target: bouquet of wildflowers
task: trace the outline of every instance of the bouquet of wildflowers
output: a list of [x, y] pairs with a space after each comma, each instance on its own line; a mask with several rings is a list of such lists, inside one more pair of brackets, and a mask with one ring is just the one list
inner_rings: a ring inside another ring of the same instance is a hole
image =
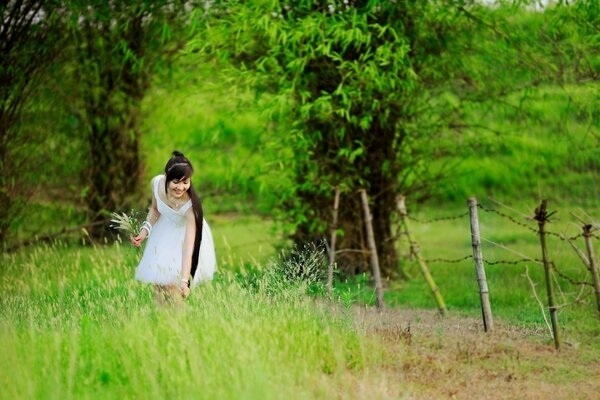
[[111, 222], [110, 226], [113, 228], [123, 232], [123, 233], [129, 237], [136, 236], [140, 233], [141, 228], [143, 225], [143, 219], [141, 213], [135, 210], [131, 210], [128, 214], [124, 212], [120, 214], [115, 212], [111, 213]]

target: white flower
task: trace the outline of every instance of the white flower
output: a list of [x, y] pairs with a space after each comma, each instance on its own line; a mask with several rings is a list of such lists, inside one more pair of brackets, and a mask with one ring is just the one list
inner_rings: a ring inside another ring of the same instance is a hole
[[130, 214], [122, 213], [120, 214], [115, 212], [111, 213], [111, 222], [110, 226], [123, 232], [129, 236], [137, 236], [141, 229], [143, 222], [139, 217], [139, 213], [134, 210], [131, 210]]

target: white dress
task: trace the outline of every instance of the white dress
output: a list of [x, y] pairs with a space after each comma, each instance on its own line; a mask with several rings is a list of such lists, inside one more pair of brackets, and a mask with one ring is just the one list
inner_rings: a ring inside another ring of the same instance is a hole
[[[183, 247], [186, 228], [186, 219], [185, 214], [192, 205], [191, 199], [187, 201], [179, 210], [175, 210], [170, 207], [160, 198], [158, 190], [160, 183], [164, 184], [164, 177], [160, 176], [153, 179], [153, 190], [160, 216], [152, 228], [151, 234], [147, 241], [142, 258], [135, 272], [135, 279], [147, 283], [166, 285], [171, 284], [180, 285]], [[191, 283], [194, 287], [201, 283], [212, 280], [216, 265], [216, 259], [212, 235], [206, 220], [203, 220], [202, 229], [202, 239], [199, 252], [198, 265]]]

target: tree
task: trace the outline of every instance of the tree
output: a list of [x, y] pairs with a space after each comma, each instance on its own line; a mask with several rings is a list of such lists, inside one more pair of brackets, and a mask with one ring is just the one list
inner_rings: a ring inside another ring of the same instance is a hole
[[[460, 3], [411, 1], [393, 2], [337, 1], [326, 3], [315, 1], [281, 1], [252, 4], [227, 2], [227, 12], [215, 12], [215, 19], [202, 43], [209, 52], [226, 57], [242, 71], [249, 70], [259, 89], [287, 95], [291, 99], [292, 129], [286, 138], [293, 151], [290, 159], [284, 161], [290, 169], [294, 183], [282, 197], [282, 205], [296, 241], [305, 241], [322, 237], [330, 220], [334, 185], [342, 189], [339, 224], [344, 234], [339, 246], [354, 249], [366, 249], [360, 203], [356, 190], [365, 187], [372, 201], [375, 236], [384, 272], [391, 276], [397, 269], [397, 258], [393, 238], [393, 219], [397, 193], [409, 194], [431, 184], [437, 173], [428, 161], [445, 150], [433, 145], [457, 117], [454, 97], [451, 92], [452, 80], [462, 67], [458, 55], [468, 47], [471, 34], [466, 33], [473, 21], [460, 13]], [[353, 253], [344, 253], [341, 263], [351, 272], [366, 268], [366, 259]]]
[[87, 206], [91, 221], [103, 221], [107, 211], [126, 208], [134, 204], [140, 193], [142, 165], [140, 153], [140, 105], [150, 85], [154, 73], [166, 64], [182, 45], [181, 28], [185, 21], [185, 2], [155, 1], [132, 2], [122, 1], [81, 2], [71, 4], [70, 11], [72, 23], [70, 31], [73, 39], [72, 56], [74, 61], [72, 65], [73, 87], [76, 101], [74, 105], [84, 127], [88, 144], [87, 185]]
[[28, 183], [23, 178], [32, 167], [33, 163], [30, 156], [23, 148], [25, 144], [37, 139], [23, 128], [24, 113], [37, 89], [47, 76], [46, 71], [53, 62], [64, 44], [60, 14], [60, 2], [45, 0], [16, 0], [1, 3], [0, 8], [0, 183], [0, 243], [5, 243], [6, 236], [11, 223], [18, 214], [20, 206], [25, 202]]
[[[267, 91], [289, 100], [289, 115], [281, 135], [290, 151], [279, 157], [290, 173], [293, 184], [282, 188], [281, 207], [295, 241], [322, 239], [331, 219], [334, 185], [342, 188], [339, 225], [344, 232], [340, 247], [365, 250], [362, 216], [356, 189], [366, 187], [372, 202], [375, 235], [384, 273], [391, 275], [397, 270], [397, 257], [394, 245], [393, 219], [396, 194], [429, 196], [438, 180], [448, 178], [452, 165], [443, 161], [461, 148], [456, 144], [465, 132], [490, 129], [486, 125], [470, 126], [464, 115], [483, 106], [495, 107], [505, 104], [507, 95], [525, 93], [530, 88], [555, 81], [562, 63], [570, 74], [568, 56], [551, 50], [560, 46], [562, 37], [571, 37], [572, 24], [566, 24], [555, 37], [544, 35], [561, 25], [551, 12], [527, 11], [528, 1], [501, 1], [492, 7], [482, 2], [463, 0], [397, 1], [299, 1], [229, 2], [217, 3], [204, 35], [197, 42], [199, 48], [235, 67], [235, 73], [247, 77], [259, 91]], [[357, 253], [343, 253], [340, 263], [350, 272], [366, 269], [366, 257]], [[568, 14], [573, 10], [565, 5], [564, 12]], [[579, 3], [592, 7], [587, 0]]]

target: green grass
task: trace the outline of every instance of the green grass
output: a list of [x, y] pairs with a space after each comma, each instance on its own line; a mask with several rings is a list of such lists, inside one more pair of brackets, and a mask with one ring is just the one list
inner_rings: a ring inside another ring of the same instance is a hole
[[594, 206], [599, 193], [597, 183], [600, 178], [600, 150], [596, 132], [600, 126], [593, 104], [597, 104], [600, 88], [594, 81], [580, 85], [546, 86], [515, 93], [499, 102], [493, 100], [488, 104], [462, 104], [461, 109], [465, 115], [465, 125], [474, 127], [457, 132], [450, 132], [437, 146], [448, 149], [450, 155], [432, 160], [433, 165], [442, 165], [449, 161], [458, 164], [449, 177], [433, 187], [437, 199], [444, 201], [460, 201], [474, 193], [490, 195], [506, 199], [533, 199], [542, 195], [557, 201], [571, 201], [587, 207]]
[[274, 256], [276, 252], [276, 247], [282, 242], [274, 227], [272, 220], [254, 215], [227, 214], [221, 215], [207, 216], [214, 237], [216, 250], [220, 265], [223, 269], [231, 271], [242, 270], [249, 264], [256, 266], [262, 265]]
[[[150, 288], [131, 279], [139, 255], [136, 249], [118, 243], [94, 248], [60, 244], [31, 247], [3, 257], [0, 269], [0, 341], [3, 355], [0, 359], [0, 398], [337, 398], [352, 398], [376, 389], [382, 398], [419, 393], [427, 381], [410, 377], [419, 372], [420, 352], [451, 360], [457, 338], [442, 329], [415, 336], [416, 347], [405, 347], [402, 343], [388, 342], [397, 331], [382, 332], [384, 340], [375, 340], [355, 324], [350, 313], [331, 314], [300, 286], [279, 284], [273, 274], [256, 272], [271, 258], [279, 242], [267, 219], [216, 215], [211, 220], [220, 267], [214, 283], [197, 289], [182, 309], [156, 309]], [[494, 316], [505, 323], [546, 333], [541, 314], [523, 274], [523, 266], [487, 267]], [[599, 354], [597, 339], [600, 328], [592, 297], [587, 296], [584, 303], [561, 310], [559, 318], [566, 342], [581, 344], [578, 368], [568, 369], [574, 354], [568, 349], [551, 370], [563, 378], [561, 385], [588, 378], [586, 366]], [[479, 317], [478, 295], [473, 266], [469, 261], [457, 264], [431, 264], [432, 272], [455, 319], [457, 314]], [[470, 253], [468, 221], [455, 221], [412, 225], [425, 257], [457, 257]], [[415, 277], [405, 282], [387, 282], [386, 298], [388, 307], [409, 308], [435, 308], [434, 302], [415, 265], [408, 262], [406, 270]], [[503, 219], [481, 212], [481, 236], [535, 257], [537, 246], [536, 237], [517, 229]], [[492, 358], [466, 362], [476, 362], [488, 371], [506, 370], [506, 361], [535, 381], [546, 375], [530, 358], [541, 359], [547, 351], [529, 348], [527, 358], [516, 360], [501, 351]], [[335, 292], [342, 305], [376, 301], [368, 277], [360, 277], [355, 282], [337, 283]], [[571, 275], [582, 280], [586, 276], [562, 242], [553, 242], [551, 256]], [[460, 214], [461, 207], [424, 209], [415, 214], [422, 218]], [[543, 301], [544, 295], [541, 269], [530, 265], [530, 274]], [[483, 251], [486, 259], [506, 259], [512, 256], [486, 245]], [[550, 224], [552, 230], [575, 234], [575, 230], [566, 220]], [[572, 288], [559, 280], [568, 299], [574, 296]], [[463, 368], [451, 361], [444, 368]], [[401, 366], [417, 363], [413, 372]]]
[[182, 309], [157, 309], [153, 304], [151, 288], [131, 280], [137, 255], [134, 249], [117, 245], [98, 248], [75, 248], [58, 245], [50, 247], [42, 246], [9, 256], [3, 255], [0, 286], [0, 341], [3, 355], [0, 360], [0, 398], [257, 398], [328, 398], [351, 393], [339, 380], [347, 373], [360, 373], [383, 353], [364, 336], [355, 331], [349, 319], [332, 315], [315, 306], [301, 291], [291, 287], [271, 295], [245, 288], [222, 273], [212, 284], [199, 288]]

